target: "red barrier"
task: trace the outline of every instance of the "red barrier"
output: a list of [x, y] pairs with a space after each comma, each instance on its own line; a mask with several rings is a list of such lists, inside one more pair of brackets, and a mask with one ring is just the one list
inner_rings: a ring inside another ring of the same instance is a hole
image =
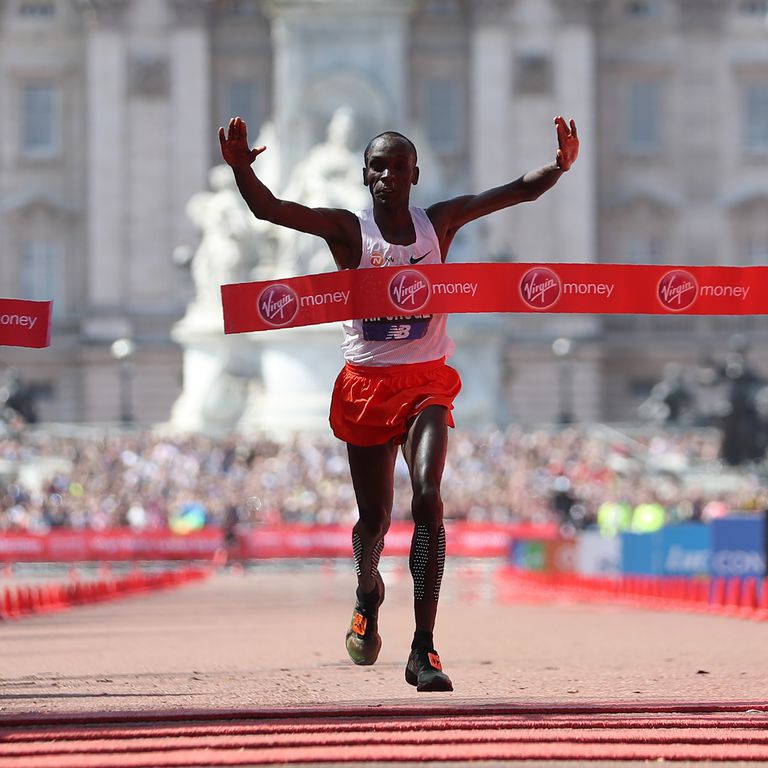
[[62, 610], [75, 606], [97, 603], [135, 593], [165, 589], [207, 577], [210, 573], [209, 569], [184, 566], [180, 570], [166, 571], [149, 575], [139, 571], [120, 577], [87, 581], [72, 578], [68, 584], [46, 584], [12, 586], [5, 588], [0, 598], [0, 620], [13, 620], [33, 615]]
[[[0, 563], [27, 562], [69, 562], [153, 560], [211, 560], [223, 547], [223, 534], [219, 529], [211, 528], [180, 536], [167, 531], [139, 533], [124, 529], [101, 531], [53, 531], [45, 535], [10, 533], [0, 535]], [[274, 526], [249, 530], [239, 536], [239, 544], [233, 555], [245, 559], [351, 557], [351, 528], [347, 526]], [[469, 557], [507, 557], [513, 538], [550, 538], [554, 533], [554, 527], [517, 524], [507, 526], [463, 523], [446, 523], [447, 550], [450, 555]], [[386, 537], [385, 555], [407, 555], [410, 549], [412, 525], [405, 523], [394, 523]]]
[[752, 617], [756, 612], [758, 608], [758, 598], [757, 579], [754, 577], [746, 577], [743, 584], [739, 609], [739, 614], [745, 617]]
[[768, 620], [768, 578], [760, 579], [759, 588], [759, 592], [757, 600], [757, 606], [751, 618], [758, 621], [764, 621]]
[[588, 602], [599, 600], [631, 605], [651, 610], [670, 611], [701, 612], [761, 621], [768, 620], [768, 579], [758, 579], [751, 577], [706, 578], [669, 576], [644, 576], [626, 575], [621, 577], [587, 576], [582, 574], [533, 571], [507, 566], [496, 572], [501, 585], [517, 582], [535, 587], [543, 596], [551, 595], [552, 599], [561, 599], [565, 596]]

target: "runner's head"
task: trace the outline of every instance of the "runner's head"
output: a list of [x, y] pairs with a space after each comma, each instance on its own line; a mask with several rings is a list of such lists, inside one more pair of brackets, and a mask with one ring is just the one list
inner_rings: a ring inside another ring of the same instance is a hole
[[415, 146], [412, 141], [402, 134], [396, 131], [385, 131], [371, 139], [364, 151], [364, 160], [367, 167], [371, 151], [375, 143], [383, 139], [392, 139], [399, 140], [407, 145], [412, 153], [414, 158], [414, 164], [417, 164], [417, 151]]
[[369, 189], [375, 203], [387, 205], [408, 204], [411, 186], [417, 183], [419, 175], [417, 163], [417, 152], [413, 143], [406, 137], [398, 132], [388, 131], [373, 138], [364, 151], [365, 166], [363, 170], [363, 181]]

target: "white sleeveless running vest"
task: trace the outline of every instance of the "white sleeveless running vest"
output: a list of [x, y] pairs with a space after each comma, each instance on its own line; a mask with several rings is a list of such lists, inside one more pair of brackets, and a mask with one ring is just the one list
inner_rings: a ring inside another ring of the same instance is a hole
[[[446, 331], [447, 314], [436, 314], [362, 319], [343, 323], [344, 337], [342, 348], [345, 360], [351, 364], [365, 366], [384, 366], [426, 362], [450, 357], [456, 347]], [[362, 253], [359, 268], [369, 268], [441, 263], [440, 246], [433, 226], [423, 208], [410, 207], [410, 212], [416, 233], [415, 243], [408, 245], [391, 244], [384, 239], [376, 223], [371, 209], [358, 212], [362, 238]]]

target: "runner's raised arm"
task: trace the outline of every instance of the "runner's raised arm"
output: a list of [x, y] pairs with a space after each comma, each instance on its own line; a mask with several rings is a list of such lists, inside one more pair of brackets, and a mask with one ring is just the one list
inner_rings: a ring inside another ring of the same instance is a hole
[[568, 125], [562, 116], [554, 118], [558, 142], [555, 159], [552, 163], [528, 172], [511, 182], [474, 195], [465, 195], [431, 205], [427, 210], [443, 248], [444, 255], [457, 230], [471, 221], [517, 204], [535, 200], [555, 185], [564, 172], [568, 171], [577, 158], [579, 149], [579, 141], [575, 123], [572, 119]]
[[249, 148], [246, 123], [239, 117], [232, 117], [226, 130], [220, 126], [218, 133], [222, 157], [232, 168], [237, 186], [248, 207], [257, 218], [282, 226], [324, 238], [340, 268], [347, 268], [350, 263], [350, 254], [358, 254], [360, 242], [359, 227], [355, 215], [343, 209], [311, 208], [295, 202], [279, 199], [258, 179], [251, 166], [257, 157], [266, 150], [265, 146]]

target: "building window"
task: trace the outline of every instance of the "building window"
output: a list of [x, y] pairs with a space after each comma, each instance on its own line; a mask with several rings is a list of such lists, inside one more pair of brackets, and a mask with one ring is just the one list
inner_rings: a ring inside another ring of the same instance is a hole
[[768, 83], [764, 84], [747, 86], [745, 93], [745, 147], [748, 152], [768, 153]]
[[457, 83], [449, 80], [433, 80], [426, 83], [424, 91], [424, 118], [427, 137], [433, 149], [438, 152], [449, 153], [457, 151], [460, 143], [460, 122], [461, 116], [459, 90]]
[[225, 119], [238, 116], [245, 120], [249, 130], [249, 139], [255, 139], [261, 124], [261, 117], [259, 108], [258, 89], [257, 84], [250, 80], [232, 80], [225, 85]]
[[58, 149], [58, 128], [59, 116], [58, 91], [54, 86], [44, 83], [30, 83], [23, 87], [22, 98], [21, 143], [24, 153], [34, 155], [47, 155], [54, 154]]
[[56, 12], [55, 2], [51, 0], [47, 2], [40, 0], [36, 1], [31, 0], [20, 3], [18, 10], [18, 14], [25, 18], [50, 18], [54, 16]]
[[58, 243], [50, 242], [33, 242], [27, 244], [23, 252], [21, 270], [21, 285], [22, 297], [29, 300], [40, 301], [53, 300], [53, 316], [61, 316], [63, 309], [64, 292], [63, 287], [62, 248]]
[[661, 91], [660, 84], [656, 81], [639, 81], [630, 84], [627, 91], [626, 127], [625, 146], [628, 151], [640, 153], [651, 153], [659, 151], [661, 147]]
[[657, 16], [660, 12], [660, 6], [657, 0], [629, 0], [624, 6], [626, 15], [632, 18], [638, 18], [642, 19]]
[[428, 15], [436, 17], [449, 17], [458, 15], [459, 8], [456, 0], [427, 0], [424, 11]]
[[514, 67], [515, 75], [515, 88], [518, 94], [541, 95], [551, 92], [553, 79], [552, 64], [550, 57], [546, 54], [532, 53], [525, 53], [517, 56]]
[[742, 0], [739, 5], [739, 12], [744, 15], [749, 16], [753, 16], [764, 17], [768, 16], [768, 0]]
[[218, 12], [226, 16], [237, 17], [254, 17], [258, 15], [258, 9], [254, 0], [224, 0], [218, 4]]
[[762, 238], [756, 237], [751, 237], [746, 240], [744, 251], [744, 266], [768, 266], [768, 236]]
[[663, 263], [663, 251], [661, 238], [652, 236], [650, 237], [630, 237], [625, 241], [623, 259], [624, 263], [637, 264], [659, 264]]

